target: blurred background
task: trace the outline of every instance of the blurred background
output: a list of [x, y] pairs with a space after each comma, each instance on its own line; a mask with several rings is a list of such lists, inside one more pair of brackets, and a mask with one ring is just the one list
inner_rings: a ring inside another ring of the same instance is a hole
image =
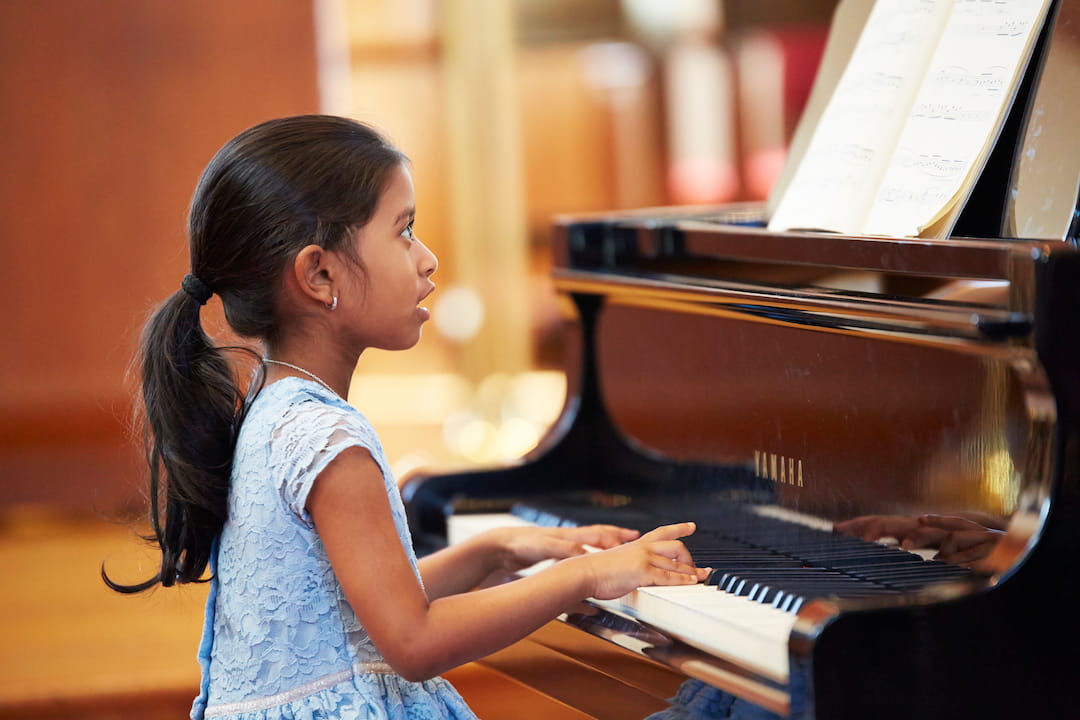
[[[418, 205], [417, 233], [441, 259], [430, 323], [418, 348], [404, 353], [369, 352], [361, 359], [350, 398], [376, 425], [399, 477], [418, 467], [445, 469], [510, 461], [532, 448], [558, 415], [564, 401], [562, 304], [550, 285], [550, 222], [558, 214], [646, 207], [762, 201], [782, 168], [787, 144], [813, 81], [835, 0], [188, 0], [6, 0], [0, 4], [0, 120], [5, 158], [0, 166], [2, 353], [0, 357], [0, 559], [7, 571], [0, 599], [0, 718], [119, 717], [171, 717], [195, 695], [198, 627], [205, 587], [124, 599], [106, 592], [96, 574], [104, 560], [125, 580], [142, 579], [154, 568], [124, 521], [142, 511], [143, 467], [131, 426], [133, 379], [128, 374], [142, 324], [155, 304], [175, 291], [188, 267], [185, 233], [187, 204], [200, 171], [225, 140], [252, 124], [276, 116], [314, 112], [344, 114], [376, 125], [412, 158]], [[203, 316], [210, 332], [224, 332], [215, 298]]]

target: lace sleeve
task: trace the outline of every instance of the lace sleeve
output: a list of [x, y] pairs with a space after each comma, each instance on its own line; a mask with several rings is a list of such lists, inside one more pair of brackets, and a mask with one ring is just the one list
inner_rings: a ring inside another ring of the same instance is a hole
[[378, 439], [373, 429], [358, 412], [317, 402], [303, 402], [290, 407], [282, 417], [272, 437], [270, 455], [273, 475], [284, 504], [301, 522], [310, 527], [312, 522], [305, 505], [315, 480], [331, 461], [344, 450], [351, 447], [362, 447], [368, 450], [382, 472], [385, 480], [389, 473]]

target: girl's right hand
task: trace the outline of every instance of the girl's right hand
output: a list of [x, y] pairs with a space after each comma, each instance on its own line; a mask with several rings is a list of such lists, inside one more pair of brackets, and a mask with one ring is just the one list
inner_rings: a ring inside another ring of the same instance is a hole
[[684, 544], [678, 539], [693, 534], [697, 527], [693, 522], [687, 522], [659, 527], [631, 542], [609, 549], [572, 559], [566, 562], [581, 562], [591, 576], [591, 591], [589, 597], [602, 600], [615, 599], [639, 587], [653, 585], [689, 585], [704, 580], [709, 572], [707, 568], [697, 568]]

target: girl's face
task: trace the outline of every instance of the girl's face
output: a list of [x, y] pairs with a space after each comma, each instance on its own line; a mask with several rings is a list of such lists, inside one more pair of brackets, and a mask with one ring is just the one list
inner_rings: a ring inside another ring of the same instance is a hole
[[371, 347], [389, 350], [407, 349], [417, 343], [421, 334], [421, 326], [430, 318], [430, 312], [419, 304], [436, 288], [429, 278], [437, 268], [437, 258], [412, 232], [415, 210], [415, 196], [410, 172], [403, 163], [391, 172], [372, 219], [356, 234], [357, 252], [363, 271], [354, 273], [348, 286], [341, 293], [340, 310], [349, 316], [361, 349]]

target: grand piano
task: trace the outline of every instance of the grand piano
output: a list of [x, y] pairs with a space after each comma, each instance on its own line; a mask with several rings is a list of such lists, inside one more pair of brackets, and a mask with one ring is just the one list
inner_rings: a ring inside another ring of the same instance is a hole
[[[608, 522], [644, 530], [669, 522], [694, 520], [700, 530], [685, 541], [698, 563], [715, 569], [708, 582], [687, 588], [642, 588], [617, 601], [585, 603], [529, 645], [492, 664], [525, 684], [543, 684], [543, 673], [563, 673], [545, 692], [590, 695], [588, 688], [568, 690], [565, 676], [597, 686], [581, 717], [642, 717], [649, 714], [633, 693], [676, 698], [669, 717], [727, 717], [733, 702], [782, 716], [834, 720], [873, 718], [1078, 717], [1072, 692], [1080, 628], [1074, 617], [1080, 592], [1080, 352], [1080, 264], [1077, 198], [1080, 143], [1070, 111], [1080, 70], [1080, 8], [1064, 0], [1052, 3], [999, 137], [948, 237], [925, 239], [766, 230], [763, 207], [666, 208], [558, 219], [554, 227], [555, 285], [566, 302], [568, 398], [562, 414], [538, 447], [511, 467], [409, 477], [404, 489], [411, 528], [420, 552], [444, 546], [456, 532], [491, 521], [567, 525]], [[908, 521], [926, 514], [969, 518], [997, 531], [977, 564], [941, 561], [934, 543], [901, 548], [895, 539], [842, 531], [867, 518]], [[552, 653], [574, 667], [569, 673], [552, 668]]]

